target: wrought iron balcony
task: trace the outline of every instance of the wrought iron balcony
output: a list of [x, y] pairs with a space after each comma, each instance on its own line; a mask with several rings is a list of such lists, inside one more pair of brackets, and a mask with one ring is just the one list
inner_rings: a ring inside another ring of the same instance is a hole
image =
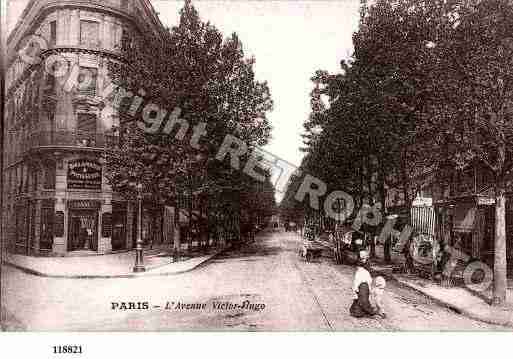
[[23, 148], [25, 150], [41, 147], [51, 147], [55, 146], [92, 148], [101, 149], [106, 147], [114, 141], [117, 141], [118, 137], [111, 134], [107, 134], [73, 131], [42, 131], [38, 132], [34, 132], [30, 134], [25, 138]]

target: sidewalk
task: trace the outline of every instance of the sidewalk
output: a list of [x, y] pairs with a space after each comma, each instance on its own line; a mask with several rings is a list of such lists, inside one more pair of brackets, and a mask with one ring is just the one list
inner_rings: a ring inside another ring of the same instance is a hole
[[30, 274], [44, 277], [88, 279], [101, 278], [133, 278], [147, 276], [162, 276], [183, 273], [194, 269], [218, 255], [230, 247], [226, 247], [211, 250], [207, 253], [193, 257], [185, 257], [174, 263], [171, 256], [163, 250], [150, 250], [144, 252], [144, 263], [146, 267], [146, 272], [138, 273], [133, 273], [132, 269], [135, 261], [135, 251], [112, 254], [89, 256], [65, 257], [32, 257], [20, 255], [7, 254], [3, 265], [9, 265]]
[[[457, 287], [447, 288], [443, 287], [429, 279], [420, 278], [415, 275], [409, 275], [397, 273], [393, 270], [402, 264], [403, 260], [402, 256], [392, 252], [392, 264], [382, 264], [383, 250], [382, 246], [376, 246], [376, 253], [378, 260], [373, 260], [372, 271], [376, 274], [384, 276], [388, 280], [392, 280], [400, 284], [423, 294], [442, 305], [452, 309], [461, 314], [474, 319], [491, 324], [513, 327], [513, 281], [508, 281], [507, 303], [502, 307], [494, 307], [488, 304], [491, 299], [491, 289], [479, 295], [474, 294], [465, 287]], [[326, 241], [317, 240], [318, 243], [327, 247], [332, 247], [332, 244]]]
[[431, 280], [419, 277], [414, 274], [409, 275], [405, 274], [397, 273], [392, 269], [402, 265], [404, 257], [392, 252], [392, 263], [387, 265], [379, 263], [383, 253], [383, 246], [376, 246], [376, 253], [379, 262], [372, 265], [373, 272], [379, 273], [388, 279], [393, 280], [404, 286], [408, 287], [427, 296], [433, 300], [457, 312], [470, 318], [491, 324], [513, 327], [513, 283], [508, 280], [507, 301], [503, 307], [495, 307], [490, 305], [491, 299], [491, 287], [488, 291], [481, 293], [475, 293], [464, 287], [458, 286], [446, 288]]

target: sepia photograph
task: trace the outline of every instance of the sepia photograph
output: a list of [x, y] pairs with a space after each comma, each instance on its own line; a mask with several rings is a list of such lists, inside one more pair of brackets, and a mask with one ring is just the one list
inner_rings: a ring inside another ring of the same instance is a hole
[[[9, 333], [180, 332], [511, 332], [513, 328], [513, 0], [2, 0], [2, 40], [1, 257], [1, 336]], [[81, 344], [55, 341], [47, 355], [84, 354]]]

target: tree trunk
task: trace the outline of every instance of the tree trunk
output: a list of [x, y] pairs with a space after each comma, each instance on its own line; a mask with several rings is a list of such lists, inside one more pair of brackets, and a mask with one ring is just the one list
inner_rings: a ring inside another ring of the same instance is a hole
[[[386, 196], [385, 179], [385, 175], [384, 170], [382, 165], [379, 165], [378, 176], [378, 193], [381, 206], [380, 212], [381, 216], [381, 222], [384, 223], [386, 219], [385, 220], [386, 210]], [[378, 235], [378, 231], [376, 231], [373, 236], [371, 243], [371, 257], [375, 257], [375, 249], [376, 239]], [[377, 226], [377, 230], [381, 226]]]
[[211, 213], [209, 203], [207, 198], [205, 207], [206, 227], [206, 232], [207, 248], [210, 248], [211, 244], [211, 220], [210, 215]]
[[174, 259], [176, 262], [179, 258], [181, 250], [180, 225], [180, 217], [178, 200], [176, 200], [173, 215], [174, 216], [173, 223], [173, 253]]
[[500, 305], [504, 304], [506, 300], [507, 278], [507, 268], [506, 245], [506, 232], [505, 209], [505, 203], [506, 201], [504, 185], [498, 185], [495, 192], [496, 196], [495, 213], [495, 234], [494, 257], [494, 274], [493, 297], [493, 305]]

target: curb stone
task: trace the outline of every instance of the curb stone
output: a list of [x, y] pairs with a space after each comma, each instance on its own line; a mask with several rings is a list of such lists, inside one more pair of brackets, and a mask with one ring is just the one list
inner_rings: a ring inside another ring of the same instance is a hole
[[[2, 264], [8, 266], [15, 268], [27, 274], [48, 278], [71, 279], [103, 279], [126, 278], [138, 278], [147, 277], [168, 276], [182, 274], [193, 270], [203, 265], [217, 256], [232, 248], [232, 246], [229, 246], [209, 256], [204, 260], [188, 268], [172, 272], [151, 273], [151, 270], [146, 272], [135, 274], [104, 275], [64, 275], [48, 274], [29, 268], [21, 266], [4, 259]], [[151, 268], [154, 269], [161, 268], [174, 263], [170, 263]]]

